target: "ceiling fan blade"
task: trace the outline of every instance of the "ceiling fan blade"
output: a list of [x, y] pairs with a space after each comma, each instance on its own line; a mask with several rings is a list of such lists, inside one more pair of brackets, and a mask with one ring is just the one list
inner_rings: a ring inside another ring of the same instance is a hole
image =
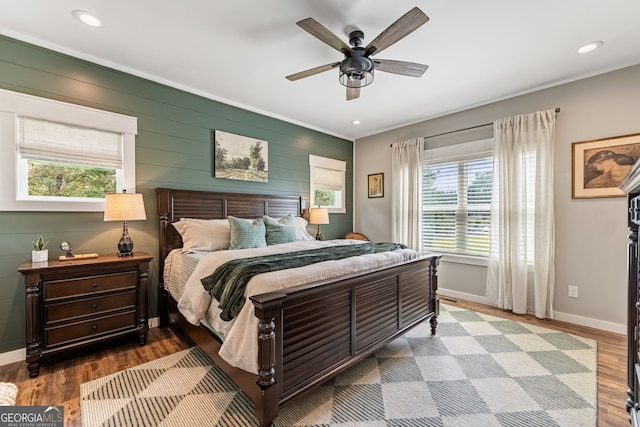
[[392, 60], [374, 59], [375, 66], [375, 70], [413, 77], [421, 77], [428, 68], [428, 65], [416, 63]]
[[345, 54], [352, 52], [352, 48], [337, 36], [312, 18], [307, 18], [296, 23], [297, 25], [313, 36], [337, 50]]
[[330, 70], [339, 66], [340, 62], [333, 63], [324, 65], [303, 71], [287, 76], [286, 77], [288, 80], [293, 81], [297, 80], [317, 74], [326, 71]]
[[359, 97], [360, 95], [360, 87], [347, 87], [346, 93], [346, 97], [347, 101], [355, 99]]
[[427, 15], [418, 8], [416, 6], [392, 24], [368, 44], [366, 48], [367, 56], [374, 53], [378, 53], [405, 37], [427, 22], [429, 19]]

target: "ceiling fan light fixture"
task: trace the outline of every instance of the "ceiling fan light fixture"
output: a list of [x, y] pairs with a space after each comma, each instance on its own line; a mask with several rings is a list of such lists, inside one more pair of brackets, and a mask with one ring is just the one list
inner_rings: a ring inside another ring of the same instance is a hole
[[356, 88], [367, 86], [373, 82], [374, 78], [374, 64], [371, 59], [361, 56], [354, 56], [347, 58], [341, 62], [339, 68], [340, 72], [339, 76], [339, 80], [342, 85], [347, 87]]
[[368, 86], [372, 83], [374, 79], [373, 72], [344, 72], [340, 72], [339, 80], [342, 85], [346, 87], [357, 88]]

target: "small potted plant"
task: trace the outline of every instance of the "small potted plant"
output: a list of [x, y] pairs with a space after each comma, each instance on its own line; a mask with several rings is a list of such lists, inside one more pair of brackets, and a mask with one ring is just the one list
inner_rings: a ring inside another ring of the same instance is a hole
[[36, 263], [37, 262], [43, 262], [48, 261], [48, 250], [46, 248], [48, 241], [45, 242], [42, 235], [38, 235], [34, 241], [32, 242], [33, 246], [32, 255], [32, 262]]

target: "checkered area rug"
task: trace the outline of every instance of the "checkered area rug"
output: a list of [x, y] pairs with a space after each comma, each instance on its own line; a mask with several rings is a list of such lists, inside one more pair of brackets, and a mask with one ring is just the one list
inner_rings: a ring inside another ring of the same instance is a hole
[[[370, 357], [284, 408], [275, 422], [276, 426], [408, 427], [439, 426], [568, 426], [596, 426], [596, 345], [595, 341], [442, 304], [437, 336], [431, 336], [428, 322], [394, 341]], [[197, 346], [190, 349], [80, 385], [82, 426], [256, 426], [252, 404]]]

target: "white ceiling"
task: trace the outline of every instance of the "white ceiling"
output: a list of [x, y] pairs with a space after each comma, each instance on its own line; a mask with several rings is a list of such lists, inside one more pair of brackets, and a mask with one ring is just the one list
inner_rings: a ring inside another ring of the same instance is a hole
[[[640, 63], [640, 0], [413, 0], [234, 0], [0, 0], [0, 33], [12, 37], [234, 105], [348, 139], [355, 139], [456, 111]], [[365, 32], [364, 45], [415, 5], [429, 16], [431, 20], [377, 57], [428, 64], [429, 68], [421, 79], [377, 72], [373, 84], [362, 89], [360, 99], [347, 101], [336, 69], [291, 83], [284, 76], [343, 59], [340, 53], [299, 28], [295, 23], [310, 16], [348, 43], [347, 33], [356, 28]], [[104, 22], [101, 28], [86, 27], [71, 16], [76, 9], [91, 11]], [[602, 49], [580, 56], [576, 50], [584, 43], [596, 40], [604, 41]], [[361, 125], [350, 124], [357, 118]]]

